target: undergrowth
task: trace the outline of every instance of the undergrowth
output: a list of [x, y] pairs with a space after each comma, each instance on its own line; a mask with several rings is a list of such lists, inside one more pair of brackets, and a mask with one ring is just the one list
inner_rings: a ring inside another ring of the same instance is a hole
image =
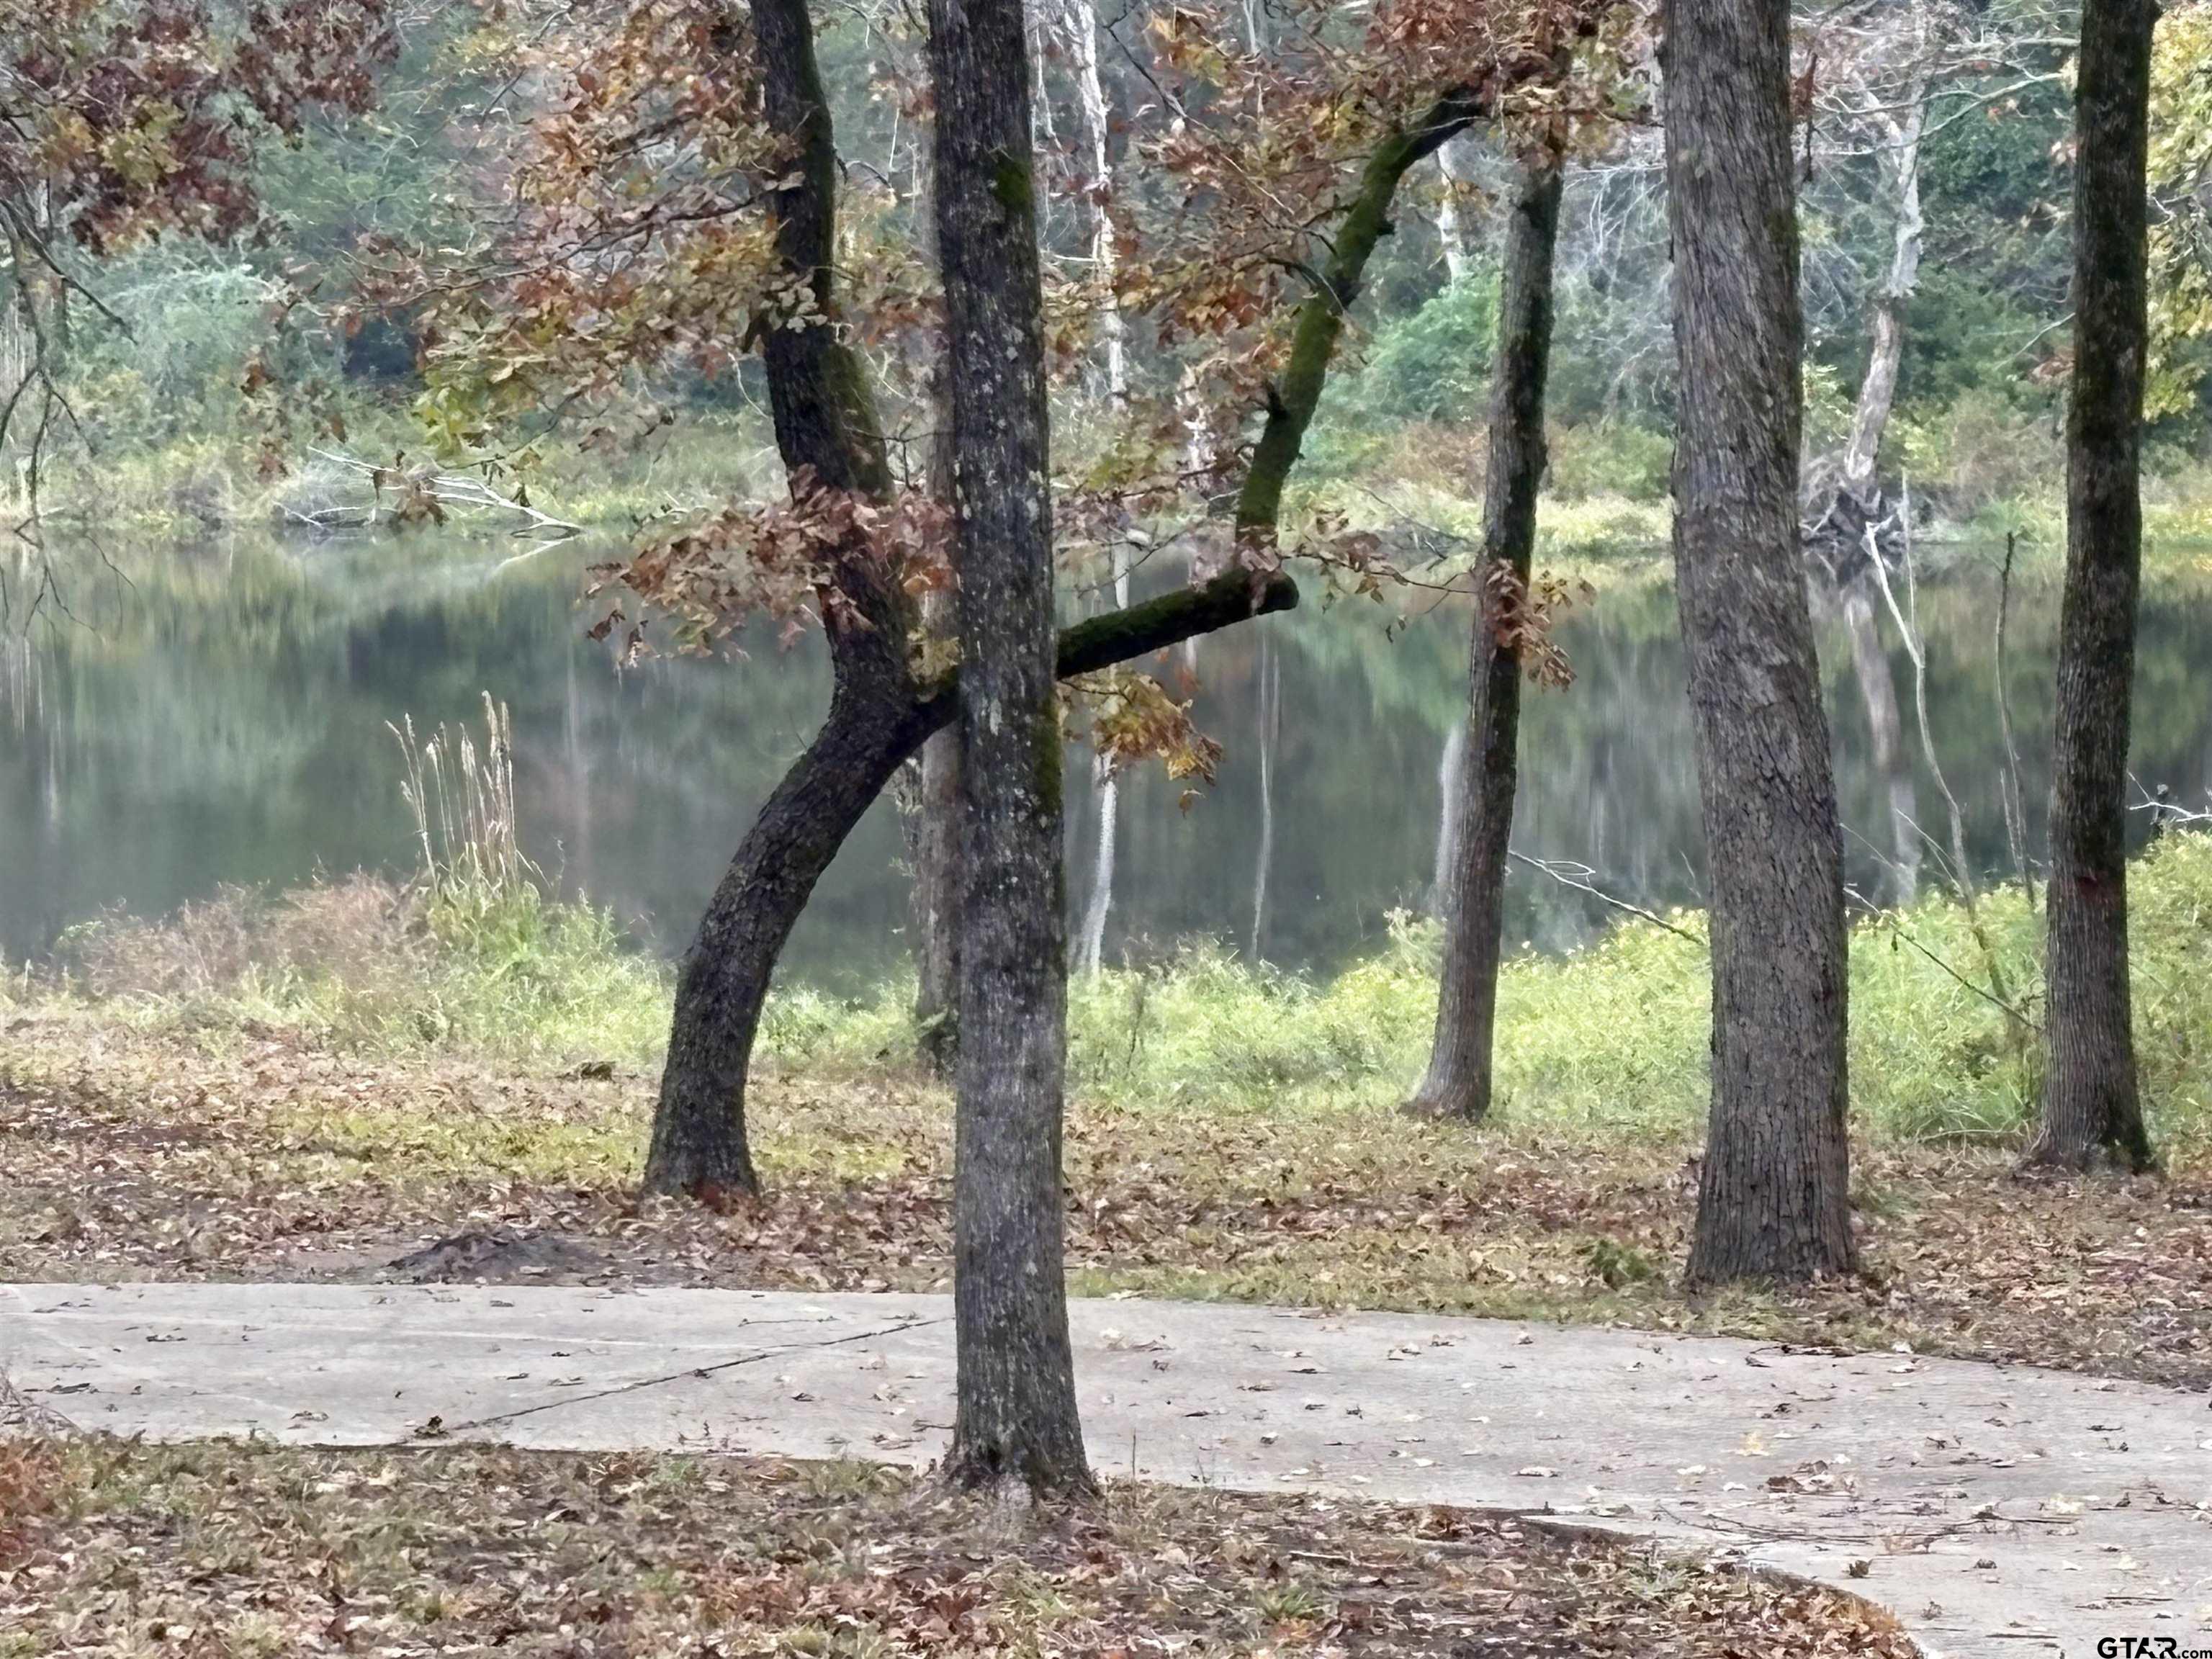
[[[265, 1028], [293, 1028], [337, 1048], [387, 1055], [446, 1049], [540, 1066], [604, 1060], [649, 1066], [665, 1040], [672, 977], [666, 965], [632, 951], [603, 912], [548, 897], [533, 875], [498, 888], [427, 879], [402, 889], [362, 876], [276, 896], [233, 890], [156, 924], [112, 919], [77, 930], [65, 943], [62, 969], [13, 982], [12, 999], [94, 998], [108, 1017], [140, 1026], [185, 1025], [214, 1044]], [[1383, 951], [1324, 983], [1243, 959], [1213, 943], [1192, 943], [1164, 963], [1073, 977], [1068, 999], [1071, 1092], [1116, 1109], [1274, 1114], [1389, 1107], [1404, 1095], [1426, 1055], [1438, 942], [1434, 924], [1400, 916]], [[1972, 918], [1948, 895], [1858, 921], [1851, 931], [1852, 1097], [1856, 1133], [1887, 1141], [2005, 1141], [2025, 1127], [2039, 1089], [2040, 920], [2017, 888], [1984, 893]], [[1708, 971], [1700, 916], [1682, 913], [1674, 931], [1634, 921], [1574, 955], [1511, 960], [1502, 973], [1498, 1042], [1498, 1112], [1507, 1121], [1580, 1138], [1692, 1138], [1707, 1103]], [[2177, 1158], [2203, 1159], [2212, 1143], [2212, 837], [2174, 836], [2135, 866], [2130, 884], [2139, 1054], [2154, 1133]], [[784, 1073], [845, 1078], [914, 1063], [910, 981], [896, 976], [856, 1000], [791, 987], [773, 996], [760, 1030], [759, 1060]]]

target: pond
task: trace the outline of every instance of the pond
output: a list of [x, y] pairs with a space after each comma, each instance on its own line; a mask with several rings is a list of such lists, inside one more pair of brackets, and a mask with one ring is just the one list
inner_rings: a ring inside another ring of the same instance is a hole
[[[127, 581], [95, 559], [75, 559], [70, 610], [0, 644], [0, 953], [18, 961], [47, 952], [65, 927], [112, 907], [155, 915], [230, 883], [288, 884], [361, 866], [407, 874], [416, 857], [392, 722], [479, 724], [485, 691], [512, 709], [523, 846], [564, 889], [611, 909], [646, 949], [678, 952], [749, 818], [819, 718], [829, 678], [817, 641], [783, 652], [763, 635], [741, 661], [650, 660], [626, 670], [586, 635], [577, 597], [588, 550], [562, 549], [517, 562], [503, 544], [368, 542], [286, 547], [242, 538], [137, 550]], [[1149, 960], [1199, 936], [1299, 970], [1327, 974], [1380, 945], [1394, 914], [1430, 903], [1437, 864], [1441, 783], [1463, 708], [1467, 612], [1447, 605], [1393, 629], [1373, 605], [1321, 605], [1200, 641], [1163, 665], [1225, 751], [1216, 784], [1193, 798], [1150, 769], [1121, 783], [1106, 959]], [[1563, 627], [1576, 683], [1527, 697], [1516, 848], [1536, 859], [1571, 861], [1608, 894], [1650, 908], [1697, 902], [1703, 875], [1696, 783], [1673, 600], [1663, 581], [1641, 580], [1598, 599]], [[1823, 653], [1853, 887], [1884, 902], [1935, 873], [1950, 836], [1915, 723], [1912, 665], [1877, 599], [1878, 649], [1856, 657], [1835, 606], [1824, 607]], [[1921, 588], [1929, 728], [1978, 873], [2011, 869], [2002, 805], [2006, 763], [1995, 691], [1996, 586], [1984, 557], [1964, 550], [1955, 574]], [[2138, 680], [2136, 776], [2201, 804], [2212, 775], [2212, 584], [2167, 578], [2146, 586]], [[787, 974], [833, 989], [859, 989], [902, 965], [908, 894], [900, 819], [880, 803], [828, 875], [788, 951]], [[2031, 850], [2039, 852], [2051, 716], [2055, 584], [2014, 584], [2007, 665]], [[1510, 882], [1510, 940], [1554, 951], [1586, 941], [1616, 913], [1538, 869], [1516, 867]], [[1070, 912], [1081, 915], [1097, 860], [1099, 807], [1086, 750], [1070, 749]]]

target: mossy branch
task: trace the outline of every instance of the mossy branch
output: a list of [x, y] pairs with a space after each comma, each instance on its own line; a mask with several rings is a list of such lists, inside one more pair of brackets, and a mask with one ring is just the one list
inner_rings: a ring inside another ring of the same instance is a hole
[[1239, 541], [1271, 541], [1278, 530], [1283, 494], [1320, 400], [1348, 310], [1361, 291], [1365, 268], [1379, 240], [1392, 230], [1389, 210], [1405, 173], [1486, 113], [1490, 100], [1472, 88], [1457, 90], [1439, 100], [1420, 123], [1391, 132], [1370, 156], [1317, 287], [1300, 307], [1288, 362], [1272, 390], [1267, 418], [1240, 491], [1236, 511], [1236, 531]]

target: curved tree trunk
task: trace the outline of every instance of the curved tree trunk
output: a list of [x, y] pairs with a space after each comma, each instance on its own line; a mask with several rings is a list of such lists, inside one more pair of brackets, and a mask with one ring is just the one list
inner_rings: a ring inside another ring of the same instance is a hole
[[2039, 1129], [2028, 1156], [2032, 1163], [2079, 1169], [2107, 1161], [2140, 1170], [2154, 1158], [2142, 1115], [2131, 1032], [2124, 817], [2141, 537], [2140, 452], [2147, 334], [2145, 179], [2149, 65], [2156, 7], [2153, 0], [2087, 0], [2083, 9], [2076, 102], [2075, 369], [2069, 409], [2068, 558], [2062, 602], [2050, 825], [2051, 862], [2048, 887], [2049, 1058]]
[[1509, 216], [1490, 412], [1485, 545], [1470, 649], [1468, 763], [1462, 767], [1452, 870], [1443, 886], [1449, 897], [1436, 1028], [1428, 1071], [1407, 1106], [1414, 1111], [1476, 1121], [1486, 1115], [1492, 1102], [1495, 1003], [1503, 942], [1504, 888], [1517, 780], [1517, 741], [1522, 673], [1518, 653], [1499, 638], [1502, 605], [1516, 605], [1525, 593], [1531, 572], [1539, 492], [1546, 464], [1545, 393], [1553, 319], [1553, 257], [1562, 187], [1561, 158], [1549, 149], [1522, 162]]
[[1662, 62], [1680, 411], [1674, 468], [1674, 548], [1709, 866], [1713, 993], [1712, 1107], [1688, 1273], [1693, 1284], [1761, 1276], [1792, 1280], [1851, 1268], [1855, 1261], [1847, 1197], [1845, 939], [1839, 825], [1799, 539], [1797, 490], [1802, 395], [1787, 0], [1665, 0]]
[[916, 744], [915, 708], [903, 698], [842, 693], [817, 736], [769, 798], [719, 884], [679, 971], [672, 1033], [647, 1163], [646, 1188], [655, 1192], [685, 1192], [713, 1204], [759, 1189], [745, 1129], [744, 1091], [757, 1024], [776, 962], [813, 889], [843, 842]]
[[1062, 1145], [1066, 987], [1061, 756], [1055, 695], [1054, 580], [1043, 320], [1029, 118], [1029, 71], [1022, 0], [931, 0], [929, 56], [936, 106], [938, 229], [948, 314], [955, 464], [955, 564], [962, 666], [958, 700], [962, 752], [961, 1022], [953, 1191], [957, 1405], [945, 1476], [957, 1486], [1083, 1493], [1092, 1490], [1075, 1395], [1063, 1262]]

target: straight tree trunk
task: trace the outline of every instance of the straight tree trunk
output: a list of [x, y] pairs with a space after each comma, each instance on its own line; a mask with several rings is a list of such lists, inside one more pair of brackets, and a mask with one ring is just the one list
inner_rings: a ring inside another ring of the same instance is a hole
[[1407, 1109], [1426, 1114], [1479, 1121], [1491, 1106], [1496, 992], [1503, 943], [1504, 889], [1516, 793], [1522, 666], [1516, 652], [1499, 639], [1504, 609], [1522, 602], [1531, 573], [1539, 492], [1547, 460], [1544, 429], [1545, 392], [1553, 320], [1553, 259], [1562, 186], [1560, 156], [1548, 146], [1522, 161], [1508, 218], [1489, 422], [1485, 542], [1470, 650], [1468, 763], [1462, 766], [1452, 850], [1455, 866], [1442, 885], [1449, 902], [1437, 1022], [1429, 1068]]
[[2028, 1156], [2033, 1164], [2079, 1169], [2108, 1162], [2136, 1170], [2154, 1161], [2141, 1105], [2132, 1036], [2128, 948], [2124, 810], [2141, 542], [2140, 445], [2148, 333], [2146, 170], [2149, 70], [2155, 0], [2085, 0], [2076, 91], [2075, 368], [2068, 416], [2068, 556], [2062, 601], [2050, 827], [2051, 864], [2048, 889], [2049, 1054], [2040, 1125]]
[[1693, 1285], [1757, 1277], [1800, 1280], [1856, 1265], [1848, 1207], [1845, 939], [1839, 825], [1799, 538], [1797, 492], [1802, 396], [1797, 234], [1792, 177], [1788, 0], [1664, 0], [1665, 141], [1680, 405], [1674, 465], [1674, 550], [1708, 856], [1713, 985], [1712, 1106], [1688, 1270]]
[[[958, 1051], [957, 970], [959, 943], [960, 750], [957, 730], [950, 726], [929, 738], [921, 750], [914, 848], [915, 878], [913, 902], [917, 977], [915, 1021], [920, 1054], [927, 1067], [940, 1079], [951, 1077]], [[930, 449], [928, 484], [933, 496], [949, 510], [952, 501], [953, 454], [949, 362], [939, 361], [932, 384], [934, 426]], [[949, 594], [926, 594], [921, 607], [922, 625], [934, 635], [948, 635], [954, 626]]]
[[945, 1474], [954, 1485], [996, 1491], [1083, 1493], [1092, 1490], [1078, 1413], [1066, 1301], [1061, 1158], [1066, 998], [1060, 750], [1055, 691], [1054, 588], [1042, 313], [1030, 128], [1030, 76], [1021, 0], [929, 0], [930, 60], [936, 106], [937, 223], [949, 319], [954, 445], [963, 826], [961, 1042], [955, 1133], [954, 1223], [957, 1409]]

